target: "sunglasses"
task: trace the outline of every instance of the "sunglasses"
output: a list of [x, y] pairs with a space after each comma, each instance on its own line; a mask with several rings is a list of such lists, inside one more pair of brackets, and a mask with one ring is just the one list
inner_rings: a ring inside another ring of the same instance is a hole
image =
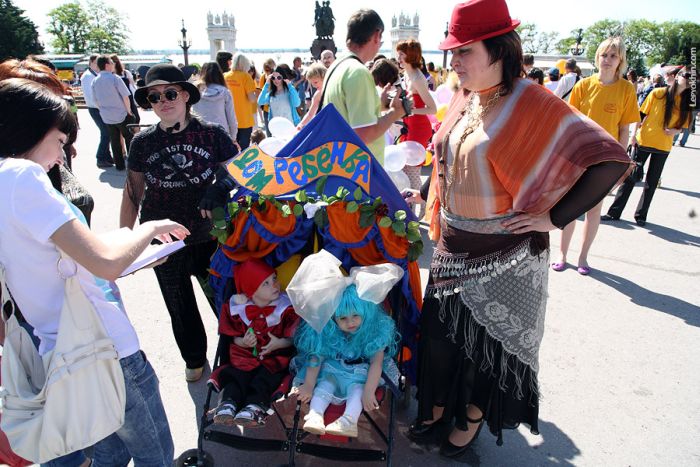
[[178, 97], [180, 91], [172, 89], [168, 89], [162, 93], [154, 92], [147, 94], [147, 100], [152, 104], [156, 104], [160, 102], [163, 97], [168, 101], [175, 101]]
[[283, 78], [282, 76], [272, 76], [271, 79], [280, 81], [284, 79]]

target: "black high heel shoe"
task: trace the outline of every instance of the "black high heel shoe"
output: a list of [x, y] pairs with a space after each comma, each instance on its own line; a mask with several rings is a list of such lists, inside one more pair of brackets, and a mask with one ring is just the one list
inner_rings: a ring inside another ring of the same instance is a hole
[[428, 424], [416, 421], [412, 424], [410, 426], [407, 433], [407, 437], [412, 441], [419, 444], [423, 444], [432, 442], [436, 442], [441, 432], [444, 430], [445, 424], [441, 419], [439, 419], [432, 423]]
[[477, 439], [484, 424], [484, 419], [483, 416], [476, 420], [467, 417], [467, 421], [472, 424], [479, 423], [475, 433], [471, 440], [463, 446], [457, 446], [449, 441], [449, 436], [444, 440], [440, 448], [440, 454], [445, 457], [452, 458], [457, 458], [464, 454], [467, 450]]

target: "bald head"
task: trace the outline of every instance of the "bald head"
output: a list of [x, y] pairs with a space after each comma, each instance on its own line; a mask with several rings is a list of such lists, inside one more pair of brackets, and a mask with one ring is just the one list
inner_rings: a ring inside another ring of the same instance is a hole
[[327, 69], [330, 65], [335, 61], [335, 56], [332, 50], [325, 50], [321, 53], [320, 58], [321, 61]]

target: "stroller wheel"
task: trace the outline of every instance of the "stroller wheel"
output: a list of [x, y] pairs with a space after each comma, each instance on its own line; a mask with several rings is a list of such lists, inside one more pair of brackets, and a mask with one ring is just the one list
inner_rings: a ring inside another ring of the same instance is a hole
[[175, 463], [176, 467], [196, 467], [194, 466], [213, 467], [214, 465], [214, 460], [212, 456], [206, 451], [202, 451], [203, 455], [203, 459], [199, 459], [198, 454], [198, 449], [189, 449], [181, 454], [177, 459]]

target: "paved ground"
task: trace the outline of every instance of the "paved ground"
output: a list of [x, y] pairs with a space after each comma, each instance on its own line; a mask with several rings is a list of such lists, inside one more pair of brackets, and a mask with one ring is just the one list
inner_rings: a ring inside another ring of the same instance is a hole
[[[700, 364], [700, 182], [700, 135], [692, 135], [686, 148], [673, 147], [645, 229], [630, 222], [641, 188], [636, 188], [622, 222], [601, 226], [590, 260], [594, 273], [585, 278], [572, 269], [549, 275], [550, 298], [544, 340], [541, 351], [541, 434], [536, 436], [523, 429], [505, 433], [505, 446], [497, 447], [494, 438], [485, 431], [463, 462], [472, 465], [497, 465], [666, 466], [700, 465]], [[180, 360], [170, 328], [170, 323], [152, 271], [144, 271], [120, 280], [120, 286], [143, 347], [156, 369], [178, 454], [196, 445], [198, 418], [206, 392], [204, 382], [187, 385], [184, 380], [184, 365]], [[113, 170], [99, 170], [93, 162], [98, 133], [86, 111], [80, 110], [81, 130], [74, 170], [94, 196], [93, 230], [100, 232], [118, 227], [118, 214], [124, 175]], [[400, 412], [395, 447], [395, 466], [449, 465], [433, 453], [411, 445], [402, 434], [415, 412], [415, 404]], [[218, 465], [272, 465], [284, 462], [284, 456], [261, 453], [248, 453], [208, 445]], [[217, 326], [212, 313], [204, 312], [213, 361]], [[322, 460], [306, 460], [299, 465], [326, 465]], [[558, 247], [559, 234], [552, 234], [553, 252]], [[431, 251], [428, 247], [421, 263], [425, 267]], [[208, 310], [200, 293], [200, 309]], [[145, 113], [144, 120], [153, 121], [153, 114]], [[572, 245], [580, 245], [579, 231]]]

